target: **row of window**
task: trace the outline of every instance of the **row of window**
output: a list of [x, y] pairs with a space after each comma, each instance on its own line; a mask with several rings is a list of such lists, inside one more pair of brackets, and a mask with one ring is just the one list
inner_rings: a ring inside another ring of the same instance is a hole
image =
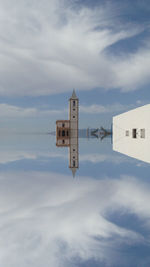
[[[76, 105], [76, 101], [74, 99], [73, 101], [73, 107], [77, 106]], [[73, 108], [73, 111], [75, 111], [75, 108]], [[74, 114], [73, 117], [74, 118], [75, 118]]]
[[[141, 138], [145, 138], [145, 129], [140, 129], [139, 131], [135, 128], [133, 129], [132, 130], [132, 138], [137, 138], [137, 136], [139, 136], [139, 133]], [[129, 130], [126, 130], [126, 136], [129, 136], [130, 134]]]
[[[74, 101], [73, 99], [73, 107], [75, 107], [76, 103], [75, 99]], [[75, 111], [75, 108], [73, 108], [73, 111]], [[75, 118], [75, 116], [72, 117]]]
[[68, 131], [63, 130], [61, 131], [60, 129], [58, 133], [59, 137], [63, 136], [63, 137], [67, 136], [68, 138], [69, 134], [69, 131], [67, 130]]
[[[74, 158], [73, 163], [73, 167], [75, 167], [75, 156], [73, 156], [73, 160]], [[73, 152], [75, 152], [75, 149], [73, 147]]]

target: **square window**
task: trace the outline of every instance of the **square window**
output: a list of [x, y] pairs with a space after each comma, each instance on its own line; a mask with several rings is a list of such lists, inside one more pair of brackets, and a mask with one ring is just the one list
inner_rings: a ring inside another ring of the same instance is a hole
[[129, 136], [129, 130], [126, 130], [125, 135], [128, 136]]
[[140, 136], [141, 138], [145, 138], [145, 129], [140, 129]]

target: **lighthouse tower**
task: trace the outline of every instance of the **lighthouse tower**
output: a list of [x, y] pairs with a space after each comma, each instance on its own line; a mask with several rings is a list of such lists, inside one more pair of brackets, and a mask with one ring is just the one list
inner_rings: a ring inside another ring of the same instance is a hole
[[69, 100], [69, 112], [70, 130], [70, 138], [69, 155], [70, 162], [69, 163], [69, 167], [72, 171], [73, 176], [75, 176], [76, 171], [79, 166], [78, 153], [78, 116], [79, 102], [75, 92], [75, 90], [74, 89], [71, 97]]

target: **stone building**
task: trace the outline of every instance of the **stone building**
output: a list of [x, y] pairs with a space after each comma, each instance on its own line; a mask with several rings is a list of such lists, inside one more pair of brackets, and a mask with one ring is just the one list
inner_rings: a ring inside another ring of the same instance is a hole
[[69, 100], [69, 120], [57, 120], [56, 123], [56, 146], [59, 147], [68, 147], [69, 149], [69, 167], [72, 171], [73, 176], [75, 176], [76, 171], [79, 166], [79, 161], [78, 142], [78, 130], [79, 110], [79, 101], [76, 95], [75, 91], [74, 89], [71, 97]]

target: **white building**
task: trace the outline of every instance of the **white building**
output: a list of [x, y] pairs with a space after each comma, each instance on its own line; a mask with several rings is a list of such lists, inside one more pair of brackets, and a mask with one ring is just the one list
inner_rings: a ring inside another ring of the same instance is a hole
[[117, 116], [113, 117], [113, 150], [124, 154], [131, 157], [150, 163], [150, 104], [143, 106], [132, 110], [121, 114]]

